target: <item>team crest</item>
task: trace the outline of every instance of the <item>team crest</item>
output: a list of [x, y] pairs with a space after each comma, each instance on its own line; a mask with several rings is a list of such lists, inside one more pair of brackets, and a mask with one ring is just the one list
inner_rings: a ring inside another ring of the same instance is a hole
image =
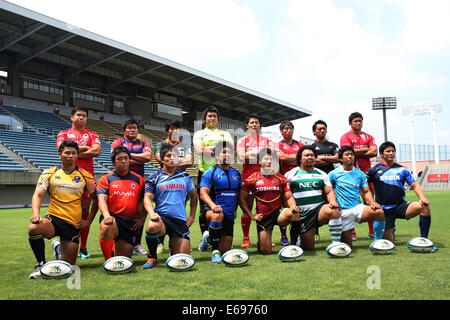
[[270, 181], [272, 182], [271, 183], [274, 185], [278, 185], [279, 183], [278, 179], [274, 179]]
[[80, 177], [79, 176], [75, 176], [72, 180], [73, 182], [78, 183], [81, 181]]

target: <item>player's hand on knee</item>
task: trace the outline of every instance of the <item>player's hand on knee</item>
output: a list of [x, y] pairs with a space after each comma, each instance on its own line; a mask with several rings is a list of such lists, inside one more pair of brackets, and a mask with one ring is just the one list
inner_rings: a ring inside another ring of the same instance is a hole
[[110, 216], [110, 217], [104, 219], [104, 223], [105, 225], [109, 225], [113, 224], [115, 220], [114, 218]]
[[214, 206], [213, 210], [212, 210], [214, 214], [219, 214], [223, 212], [222, 207], [219, 205], [215, 205], [217, 206]]
[[30, 218], [30, 222], [33, 224], [38, 224], [42, 222], [42, 218], [39, 216], [33, 216]]

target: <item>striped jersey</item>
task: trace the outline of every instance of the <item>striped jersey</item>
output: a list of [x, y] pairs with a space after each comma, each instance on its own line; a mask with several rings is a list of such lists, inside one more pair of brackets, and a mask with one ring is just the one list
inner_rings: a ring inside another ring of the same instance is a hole
[[[115, 148], [119, 146], [122, 146], [128, 149], [131, 154], [139, 154], [147, 152], [151, 152], [150, 144], [146, 141], [138, 139], [134, 140], [135, 141], [128, 140], [124, 138], [117, 138], [111, 145], [111, 154]], [[143, 164], [130, 164], [130, 170], [144, 177], [145, 171]]]
[[302, 170], [299, 166], [289, 171], [286, 175], [285, 175], [289, 183], [290, 189], [296, 201], [297, 206], [300, 208], [303, 217], [309, 215], [311, 211], [318, 207], [325, 202], [324, 187], [331, 187], [330, 179], [326, 173], [319, 169], [315, 168], [309, 172]]

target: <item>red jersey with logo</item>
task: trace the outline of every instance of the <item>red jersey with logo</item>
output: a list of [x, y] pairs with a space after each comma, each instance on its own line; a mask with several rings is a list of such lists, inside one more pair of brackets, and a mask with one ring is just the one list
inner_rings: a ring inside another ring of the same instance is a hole
[[[341, 137], [340, 142], [340, 146], [350, 146], [355, 149], [368, 148], [372, 146], [376, 146], [374, 138], [370, 135], [364, 132], [359, 135], [354, 134], [351, 130]], [[355, 157], [355, 166], [364, 172], [371, 168], [370, 158], [361, 158]]]
[[283, 206], [283, 201], [281, 195], [286, 192], [291, 191], [288, 185], [288, 181], [284, 175], [278, 173], [268, 176], [264, 176], [259, 171], [254, 173], [244, 181], [242, 189], [248, 192], [252, 192], [256, 199], [256, 212], [259, 214], [267, 215]]
[[[238, 141], [236, 149], [238, 153], [253, 152], [258, 153], [261, 149], [271, 147], [272, 145], [272, 141], [266, 137], [259, 135], [255, 137], [249, 135], [242, 138]], [[260, 167], [255, 158], [250, 160], [252, 162], [248, 163], [249, 159], [243, 164], [242, 173], [242, 179], [244, 180], [256, 172], [259, 172]]]
[[[293, 140], [291, 144], [283, 140], [279, 142], [277, 146], [279, 151], [283, 152], [284, 154], [291, 155], [295, 154], [296, 155], [301, 147], [305, 145], [297, 140]], [[286, 164], [280, 161], [281, 165], [281, 169], [283, 174], [285, 173], [298, 166], [296, 165], [292, 165]]]
[[143, 199], [145, 187], [145, 180], [138, 174], [131, 171], [125, 176], [121, 176], [114, 171], [106, 175], [102, 176], [99, 180], [97, 187], [97, 195], [104, 194], [108, 195], [108, 199], [107, 203], [109, 212], [128, 220], [132, 220], [136, 217], [139, 200]]
[[[59, 132], [57, 138], [56, 143], [57, 145], [67, 139], [73, 140], [78, 143], [79, 146], [88, 146], [90, 147], [97, 144], [101, 145], [99, 137], [95, 132], [85, 129], [81, 130], [83, 131], [78, 131], [72, 128], [65, 130]], [[75, 164], [84, 169], [93, 175], [94, 175], [94, 171], [93, 166], [94, 161], [93, 158], [81, 158], [79, 157]]]

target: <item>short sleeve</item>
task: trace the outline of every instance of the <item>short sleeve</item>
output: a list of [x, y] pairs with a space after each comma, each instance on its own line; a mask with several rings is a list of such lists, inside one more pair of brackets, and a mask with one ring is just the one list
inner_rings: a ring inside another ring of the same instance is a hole
[[254, 188], [254, 179], [247, 179], [242, 182], [242, 190], [245, 190], [247, 192], [251, 192]]
[[91, 131], [92, 137], [91, 146], [96, 145], [101, 145], [101, 143], [99, 137], [97, 133], [93, 131]]
[[202, 174], [201, 178], [200, 187], [206, 187], [210, 189], [211, 189], [212, 185], [212, 171], [210, 167], [204, 174]]
[[115, 148], [121, 145], [122, 138], [117, 138], [119, 139], [114, 140], [112, 144], [111, 145], [111, 154]]
[[195, 190], [195, 187], [192, 179], [187, 173], [185, 177], [186, 183], [186, 187], [187, 193], [192, 192], [190, 191]]
[[342, 136], [341, 136], [340, 140], [340, 144], [341, 148], [343, 146], [352, 146], [352, 144], [350, 140], [348, 138], [346, 134]]
[[40, 176], [36, 185], [46, 190], [48, 190], [50, 178], [52, 174], [53, 173], [49, 170], [52, 168], [45, 170]]
[[145, 141], [146, 140], [141, 140], [142, 143], [143, 141], [143, 150], [144, 154], [146, 152], [151, 152], [151, 148], [149, 142]]
[[409, 170], [405, 168], [404, 171], [404, 175], [406, 182], [410, 185], [415, 182], [416, 182], [415, 178], [414, 178]]
[[66, 131], [64, 130], [58, 133], [56, 141], [56, 145], [57, 145], [65, 140], [67, 135], [66, 136]]
[[148, 177], [148, 178], [145, 183], [145, 193], [150, 193], [155, 194], [156, 189], [157, 173], [155, 173]]
[[108, 180], [106, 174], [99, 179], [97, 187], [97, 194], [104, 194], [109, 195], [109, 185]]

